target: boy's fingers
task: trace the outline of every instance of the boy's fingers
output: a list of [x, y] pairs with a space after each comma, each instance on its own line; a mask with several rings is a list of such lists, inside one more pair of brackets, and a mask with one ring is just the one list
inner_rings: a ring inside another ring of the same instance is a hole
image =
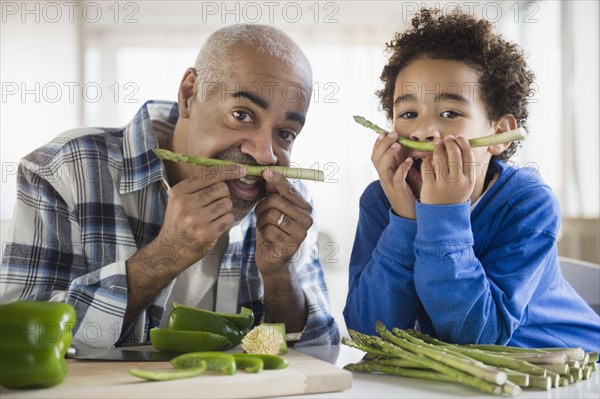
[[475, 157], [473, 152], [467, 139], [463, 136], [459, 136], [456, 138], [456, 142], [460, 149], [462, 154], [463, 169], [463, 174], [469, 178], [471, 182], [475, 180]]
[[461, 149], [453, 136], [445, 136], [444, 139], [445, 151], [447, 155], [448, 164], [453, 166], [458, 165], [462, 165], [462, 158]]
[[424, 158], [421, 164], [421, 175], [423, 183], [430, 181], [429, 179], [433, 179], [433, 181], [437, 181], [438, 171], [434, 168], [434, 164], [439, 166], [439, 163], [435, 162], [431, 156], [427, 156], [429, 157]]
[[443, 139], [435, 139], [434, 144], [433, 159], [433, 163], [436, 167], [440, 167], [447, 164], [447, 156], [446, 147]]
[[410, 157], [405, 159], [396, 172], [393, 177], [394, 184], [398, 186], [399, 185], [403, 184], [405, 182], [409, 172], [414, 162], [412, 158], [411, 159]]
[[397, 133], [392, 132], [387, 135], [381, 134], [380, 135], [374, 144], [374, 148], [372, 154], [372, 160], [374, 162], [382, 157], [385, 153], [396, 141], [398, 137]]

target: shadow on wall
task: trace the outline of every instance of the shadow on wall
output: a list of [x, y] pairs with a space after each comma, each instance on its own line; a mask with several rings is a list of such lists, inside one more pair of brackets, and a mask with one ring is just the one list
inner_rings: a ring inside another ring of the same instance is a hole
[[10, 225], [10, 220], [2, 220], [0, 223], [1, 223], [0, 232], [0, 241], [1, 247], [0, 252], [0, 257], [2, 257], [4, 251], [6, 239]]
[[320, 258], [329, 295], [331, 313], [338, 325], [341, 337], [349, 337], [343, 316], [343, 312], [348, 290], [348, 265], [338, 258], [336, 243], [327, 232], [320, 231], [318, 237], [318, 244]]
[[562, 274], [569, 283], [586, 302], [600, 315], [600, 265], [593, 263], [564, 257], [560, 257], [560, 262]]
[[581, 260], [598, 264], [600, 263], [600, 219], [596, 218], [563, 218], [558, 245], [558, 251], [560, 256]]

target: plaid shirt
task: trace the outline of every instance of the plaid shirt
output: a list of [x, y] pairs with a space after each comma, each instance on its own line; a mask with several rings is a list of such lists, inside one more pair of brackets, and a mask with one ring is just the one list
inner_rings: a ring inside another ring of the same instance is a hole
[[[77, 313], [74, 341], [75, 346], [110, 347], [116, 344], [148, 342], [148, 329], [159, 325], [174, 279], [128, 329], [121, 329], [127, 304], [126, 261], [139, 249], [151, 242], [159, 234], [168, 200], [160, 181], [166, 175], [162, 163], [151, 151], [157, 144], [151, 120], [159, 120], [174, 126], [178, 116], [177, 103], [149, 100], [126, 127], [117, 129], [91, 128], [68, 131], [24, 158], [19, 165], [17, 200], [0, 270], [0, 298], [2, 303], [18, 300], [63, 301], [74, 306]], [[253, 309], [257, 323], [262, 319], [264, 308], [260, 299], [263, 295], [262, 280], [254, 259], [256, 215], [252, 212], [230, 230], [228, 247], [222, 258], [218, 280], [235, 279], [237, 287], [237, 311], [243, 306]], [[308, 318], [301, 342], [336, 343], [340, 340], [337, 326], [329, 312], [329, 301], [321, 265], [314, 247], [318, 231], [313, 227], [292, 262], [308, 304]], [[305, 186], [296, 181], [296, 188], [307, 197]]]

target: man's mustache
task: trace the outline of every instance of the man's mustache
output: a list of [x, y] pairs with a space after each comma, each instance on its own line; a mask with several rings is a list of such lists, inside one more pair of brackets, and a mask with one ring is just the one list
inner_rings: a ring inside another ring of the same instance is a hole
[[217, 155], [216, 159], [227, 161], [239, 163], [254, 166], [259, 166], [260, 164], [251, 156], [247, 154], [242, 153], [238, 148], [230, 148]]

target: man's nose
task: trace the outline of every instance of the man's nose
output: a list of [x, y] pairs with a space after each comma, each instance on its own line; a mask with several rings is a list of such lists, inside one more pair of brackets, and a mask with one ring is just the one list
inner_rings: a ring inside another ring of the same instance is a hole
[[266, 129], [260, 132], [255, 132], [245, 140], [241, 147], [241, 152], [251, 156], [255, 159], [258, 164], [263, 165], [272, 165], [277, 163], [277, 158], [273, 151], [273, 143], [272, 132]]

